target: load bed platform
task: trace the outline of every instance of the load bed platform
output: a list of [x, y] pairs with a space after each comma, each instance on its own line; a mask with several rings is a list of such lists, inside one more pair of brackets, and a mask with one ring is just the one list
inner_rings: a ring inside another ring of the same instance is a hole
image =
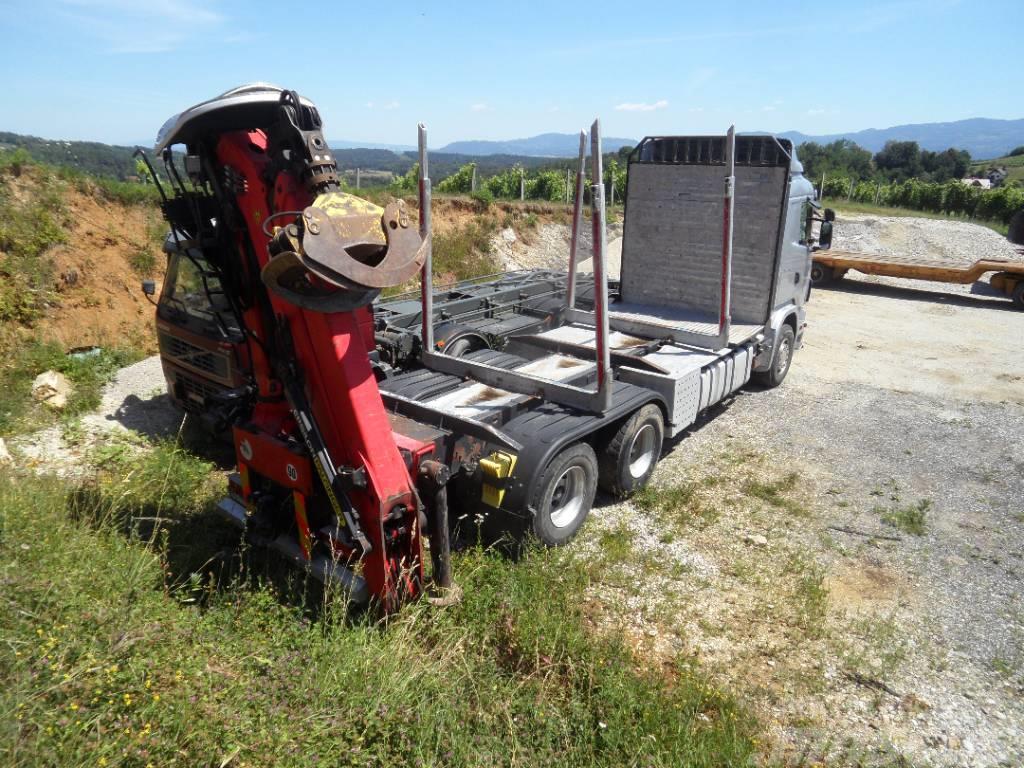
[[813, 258], [815, 262], [833, 268], [837, 272], [852, 269], [868, 274], [962, 284], [973, 283], [988, 272], [1007, 272], [1024, 277], [1024, 260], [985, 259], [969, 264], [950, 259], [921, 259], [908, 256], [873, 254], [829, 249], [816, 251]]

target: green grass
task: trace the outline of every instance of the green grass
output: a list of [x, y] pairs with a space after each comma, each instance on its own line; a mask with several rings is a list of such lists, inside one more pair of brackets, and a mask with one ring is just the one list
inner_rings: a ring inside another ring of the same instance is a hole
[[435, 275], [454, 278], [460, 280], [500, 271], [500, 265], [491, 253], [490, 241], [498, 225], [492, 217], [486, 216], [474, 219], [461, 226], [445, 232], [435, 234], [433, 240], [433, 266]]
[[792, 602], [796, 613], [797, 624], [808, 636], [817, 637], [823, 633], [828, 606], [828, 590], [825, 584], [825, 570], [808, 556], [801, 553], [793, 553], [784, 567], [784, 573], [795, 577]]
[[796, 488], [800, 474], [793, 472], [780, 479], [771, 481], [750, 480], [744, 483], [742, 489], [747, 496], [761, 500], [777, 508], [783, 509], [795, 515], [804, 516], [807, 512], [802, 505], [785, 495]]
[[659, 520], [666, 525], [663, 541], [672, 541], [672, 532], [680, 532], [690, 524], [706, 525], [717, 519], [717, 512], [711, 507], [703, 503], [698, 493], [699, 483], [687, 482], [664, 485], [645, 485], [632, 498], [632, 502], [641, 512], [657, 516]]
[[[102, 386], [110, 380], [118, 369], [141, 358], [141, 352], [131, 348], [101, 349], [97, 355], [81, 357], [69, 357], [59, 344], [34, 339], [24, 343], [7, 345], [0, 363], [0, 436], [26, 431], [54, 422], [57, 418], [70, 419], [94, 409], [99, 405]], [[34, 402], [31, 391], [33, 381], [37, 375], [48, 370], [55, 370], [65, 375], [73, 388], [66, 407], [58, 414]]]
[[[827, 198], [822, 202], [823, 206], [833, 208], [839, 217], [850, 214], [925, 218], [967, 222], [986, 227], [1004, 235], [1007, 233], [1007, 225], [1000, 222], [976, 219], [970, 219], [956, 215], [919, 210], [870, 204], [850, 201], [840, 198]], [[843, 226], [839, 221], [838, 226]]]
[[907, 505], [894, 505], [888, 509], [876, 507], [875, 512], [880, 515], [883, 522], [911, 535], [921, 536], [926, 532], [927, 526], [926, 519], [928, 510], [933, 506], [930, 499], [922, 499], [915, 503]]
[[97, 478], [77, 489], [51, 478], [0, 476], [0, 567], [4, 606], [0, 614], [0, 763], [15, 766], [111, 765], [237, 765], [708, 766], [749, 765], [755, 722], [731, 700], [690, 669], [643, 671], [622, 639], [593, 629], [583, 609], [589, 573], [563, 550], [531, 552], [517, 562], [475, 549], [455, 556], [455, 573], [466, 597], [449, 610], [413, 603], [386, 622], [344, 615], [340, 602], [327, 600], [269, 555], [232, 549], [237, 535], [210, 515], [209, 465], [166, 443], [139, 457], [130, 448], [108, 449]]
[[16, 194], [12, 186], [12, 179], [21, 176], [27, 167], [19, 164], [10, 164], [0, 170], [0, 323], [30, 324], [38, 318], [52, 295], [53, 266], [46, 254], [51, 248], [67, 241], [67, 215], [60, 183], [47, 176]]

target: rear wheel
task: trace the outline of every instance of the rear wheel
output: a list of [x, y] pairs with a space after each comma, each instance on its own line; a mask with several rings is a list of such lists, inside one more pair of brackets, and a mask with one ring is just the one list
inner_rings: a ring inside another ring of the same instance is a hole
[[795, 344], [795, 333], [790, 325], [784, 324], [776, 334], [771, 365], [767, 371], [758, 371], [753, 374], [754, 380], [765, 387], [772, 388], [779, 386], [785, 378], [791, 365]]
[[811, 282], [813, 286], [818, 287], [831, 283], [833, 279], [833, 268], [817, 261], [813, 261], [810, 274]]
[[645, 485], [650, 478], [660, 457], [664, 434], [664, 422], [661, 411], [655, 404], [648, 404], [640, 409], [621, 426], [602, 452], [600, 459], [599, 486], [606, 492], [620, 498], [629, 496]]
[[1024, 279], [1021, 279], [1016, 285], [1012, 293], [1011, 297], [1015, 305], [1020, 309], [1024, 309]]
[[532, 500], [534, 511], [533, 530], [538, 539], [548, 546], [556, 546], [566, 543], [575, 535], [589, 514], [596, 491], [598, 473], [597, 460], [592, 448], [587, 443], [577, 443], [566, 448], [551, 461], [544, 470]]

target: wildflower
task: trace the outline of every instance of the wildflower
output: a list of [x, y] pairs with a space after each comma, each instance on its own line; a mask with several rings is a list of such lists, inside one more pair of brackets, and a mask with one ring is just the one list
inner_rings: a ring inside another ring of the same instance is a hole
[[123, 696], [123, 700], [125, 705], [127, 706], [131, 706], [132, 704], [132, 698], [130, 694], [126, 692]]
[[105, 757], [100, 757], [98, 761], [98, 765], [101, 766], [105, 766], [109, 763]]
[[79, 705], [75, 702], [70, 703], [70, 708], [72, 711], [76, 711], [79, 709]]
[[156, 694], [153, 694], [152, 698], [154, 702], [159, 702], [161, 698], [160, 694], [158, 693], [154, 693]]

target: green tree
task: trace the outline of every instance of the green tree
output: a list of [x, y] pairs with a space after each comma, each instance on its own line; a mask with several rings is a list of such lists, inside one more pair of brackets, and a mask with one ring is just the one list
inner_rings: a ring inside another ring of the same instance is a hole
[[880, 152], [874, 156], [875, 165], [885, 176], [891, 180], [901, 181], [920, 176], [923, 170], [921, 151], [917, 141], [888, 141]]

